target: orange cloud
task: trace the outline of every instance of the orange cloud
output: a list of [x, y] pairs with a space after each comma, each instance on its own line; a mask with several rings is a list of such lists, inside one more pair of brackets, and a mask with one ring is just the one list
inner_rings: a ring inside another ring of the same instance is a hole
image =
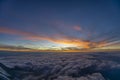
[[[21, 39], [36, 41], [42, 40], [46, 40], [52, 42], [65, 45], [69, 45], [78, 47], [88, 49], [99, 47], [101, 47], [106, 43], [104, 42], [93, 42], [89, 41], [76, 38], [64, 36], [60, 36], [60, 38], [51, 38], [47, 36], [44, 36], [29, 32], [26, 32], [18, 30], [5, 28], [1, 27], [0, 29], [0, 33], [9, 34], [14, 35], [18, 35], [24, 37]], [[75, 28], [77, 30], [81, 30], [81, 27], [80, 29], [77, 25]], [[59, 37], [58, 35], [57, 37]]]
[[23, 52], [28, 51], [34, 51], [32, 50], [37, 51], [35, 49], [29, 48], [22, 46], [18, 46], [6, 45], [0, 45], [0, 51], [25, 51]]
[[0, 33], [10, 34], [15, 35], [29, 35], [30, 33], [17, 30], [13, 29], [6, 28], [2, 27], [0, 27]]
[[74, 30], [78, 31], [82, 31], [82, 28], [79, 26], [74, 26], [74, 28], [73, 26]]
[[46, 40], [48, 38], [41, 35], [36, 34], [31, 32], [27, 32], [14, 29], [7, 28], [1, 27], [0, 28], [0, 33], [8, 34], [13, 35], [18, 35], [23, 37], [23, 39], [29, 39], [33, 40], [31, 39], [36, 40], [34, 39], [39, 40]]

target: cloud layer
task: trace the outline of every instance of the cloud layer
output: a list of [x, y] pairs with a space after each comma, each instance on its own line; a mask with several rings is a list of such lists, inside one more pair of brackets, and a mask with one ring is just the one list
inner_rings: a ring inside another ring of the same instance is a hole
[[[115, 53], [117, 55], [114, 55], [114, 53], [94, 53], [89, 54], [73, 53], [39, 53], [41, 54], [33, 53], [24, 53], [22, 54], [18, 53], [14, 53], [17, 55], [12, 56], [13, 55], [11, 52], [11, 56], [2, 56], [0, 58], [0, 63], [3, 63], [6, 67], [7, 65], [8, 69], [4, 67], [4, 66], [0, 64], [1, 69], [2, 68], [9, 73], [12, 79], [13, 80], [34, 80], [102, 80], [111, 79], [109, 75], [115, 71], [116, 70], [120, 71], [120, 63], [119, 58], [120, 60], [120, 55], [119, 53]], [[120, 72], [116, 73], [112, 74], [114, 75], [119, 74]], [[120, 78], [119, 78], [115, 80], [118, 80], [120, 79]], [[115, 76], [118, 77], [120, 76]], [[115, 79], [115, 77], [113, 78]]]
[[[95, 42], [87, 40], [84, 40], [79, 38], [71, 37], [64, 35], [53, 35], [53, 37], [45, 36], [37, 34], [31, 32], [27, 32], [14, 29], [7, 28], [1, 27], [0, 28], [0, 33], [2, 33], [10, 35], [16, 35], [22, 37], [23, 40], [29, 40], [34, 41], [47, 40], [47, 41], [59, 44], [65, 45], [69, 45], [68, 49], [75, 49], [71, 47], [76, 47], [76, 49], [89, 49], [96, 48], [104, 46], [107, 42], [105, 41], [101, 41]], [[80, 30], [80, 27], [76, 26], [75, 29]], [[67, 51], [67, 48], [63, 49], [65, 50], [66, 49]]]

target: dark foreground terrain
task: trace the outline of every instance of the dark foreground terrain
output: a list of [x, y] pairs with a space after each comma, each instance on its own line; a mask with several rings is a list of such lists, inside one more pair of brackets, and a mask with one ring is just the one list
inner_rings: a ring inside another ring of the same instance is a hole
[[4, 52], [0, 52], [0, 80], [120, 80], [120, 56], [119, 52], [114, 52], [108, 53], [108, 52], [90, 53], [20, 53]]

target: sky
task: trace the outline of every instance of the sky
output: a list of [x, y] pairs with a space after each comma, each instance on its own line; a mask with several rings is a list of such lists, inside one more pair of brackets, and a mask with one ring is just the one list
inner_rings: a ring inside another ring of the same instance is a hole
[[0, 0], [0, 50], [17, 51], [71, 51], [96, 50], [111, 49], [120, 50], [120, 1], [118, 0]]

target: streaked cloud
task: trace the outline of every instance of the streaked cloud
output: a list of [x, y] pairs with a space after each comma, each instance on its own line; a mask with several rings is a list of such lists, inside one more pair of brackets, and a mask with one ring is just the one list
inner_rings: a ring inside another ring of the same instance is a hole
[[[54, 35], [54, 38], [52, 38], [49, 36], [44, 36], [30, 32], [21, 31], [19, 30], [13, 29], [2, 27], [0, 27], [0, 33], [2, 33], [10, 35], [15, 35], [22, 36], [22, 39], [25, 40], [38, 41], [42, 40], [46, 40], [50, 42], [57, 43], [58, 44], [69, 45], [69, 47], [68, 48], [64, 48], [68, 50], [69, 49], [73, 50], [73, 49], [77, 50], [75, 49], [90, 49], [103, 47], [107, 42], [108, 41], [101, 41], [95, 42], [87, 40], [85, 40], [78, 38], [68, 36], [64, 35]], [[20, 47], [11, 47], [7, 46], [9, 47], [5, 47], [10, 49], [15, 48], [22, 48]], [[75, 28], [78, 30], [80, 30], [80, 28], [78, 27]]]
[[1, 44], [3, 45], [0, 44], [0, 50], [3, 51], [32, 51], [36, 49], [29, 48], [22, 46], [17, 46], [9, 45], [5, 45]]
[[82, 31], [82, 28], [79, 26], [74, 26], [74, 28], [73, 26], [74, 30], [78, 31]]

